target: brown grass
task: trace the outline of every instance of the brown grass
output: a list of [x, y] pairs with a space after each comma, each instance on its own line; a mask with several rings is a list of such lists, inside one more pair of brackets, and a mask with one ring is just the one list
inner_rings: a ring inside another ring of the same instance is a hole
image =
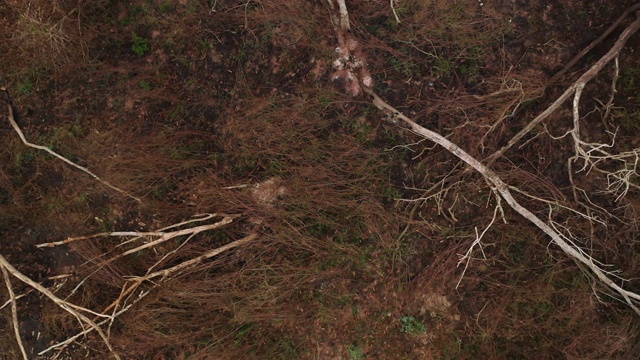
[[0, 60], [7, 71], [6, 76], [25, 75], [24, 72], [45, 71], [74, 62], [83, 61], [87, 55], [87, 50], [84, 17], [84, 11], [93, 6], [99, 6], [100, 1], [89, 5], [72, 4], [74, 2], [44, 1], [27, 2], [16, 0], [9, 0], [0, 5], [0, 11], [3, 15], [3, 28], [11, 28], [11, 31], [2, 32], [2, 39], [5, 51], [0, 55]]
[[[22, 147], [13, 133], [4, 132], [0, 161], [0, 229], [7, 242], [20, 245], [9, 255], [11, 261], [24, 261], [30, 275], [40, 281], [63, 269], [57, 256], [67, 251], [75, 254], [73, 278], [58, 291], [62, 296], [115, 252], [120, 239], [96, 239], [79, 242], [58, 252], [32, 248], [35, 243], [110, 230], [153, 230], [208, 212], [242, 213], [232, 225], [191, 238], [178, 240], [117, 260], [92, 275], [69, 300], [100, 311], [117, 298], [127, 276], [140, 275], [167, 254], [160, 267], [169, 267], [252, 233], [260, 234], [256, 241], [192, 267], [159, 284], [143, 283], [149, 295], [116, 320], [110, 337], [124, 359], [348, 358], [360, 349], [370, 358], [553, 358], [632, 358], [638, 353], [637, 322], [624, 307], [602, 295], [598, 303], [591, 280], [507, 210], [508, 225], [497, 222], [484, 238], [485, 261], [477, 249], [458, 290], [462, 267], [455, 265], [493, 214], [488, 190], [476, 175], [465, 176], [442, 200], [443, 215], [433, 201], [394, 207], [394, 198], [419, 196], [422, 192], [406, 188], [429, 188], [455, 167], [450, 154], [421, 144], [399, 148], [418, 139], [392, 126], [360, 99], [349, 98], [327, 81], [335, 44], [324, 1], [218, 1], [213, 13], [208, 2], [189, 1], [112, 3], [33, 2], [5, 1], [0, 7], [6, 25], [17, 31], [1, 33], [1, 58], [29, 139], [52, 146], [112, 183], [143, 198], [140, 206], [60, 163]], [[350, 1], [354, 34], [361, 40], [380, 93], [426, 125], [445, 134], [479, 157], [488, 153], [538, 106], [535, 102], [519, 104], [542, 95], [546, 75], [535, 69], [514, 66], [522, 55], [508, 45], [521, 35], [494, 6], [480, 9], [476, 1], [401, 1], [395, 6], [402, 22], [397, 25], [386, 2]], [[554, 165], [563, 159], [546, 155], [567, 145], [542, 136], [494, 166], [505, 180], [539, 196], [574, 206]], [[605, 262], [618, 264], [632, 276], [639, 260], [631, 249], [636, 225], [610, 220], [607, 232], [559, 209], [557, 219], [581, 225], [575, 232]], [[50, 342], [79, 331], [75, 321], [56, 307], [31, 297], [33, 318]], [[425, 334], [401, 333], [400, 319], [410, 316], [427, 325]], [[142, 57], [132, 52], [132, 31], [149, 42], [150, 48]], [[81, 341], [94, 356], [105, 355], [98, 339], [91, 336]], [[634, 199], [614, 213], [622, 219], [636, 218]], [[9, 335], [1, 333], [0, 356], [14, 356]], [[478, 146], [491, 125], [518, 107], [518, 118], [505, 117]], [[258, 184], [275, 184], [269, 196], [256, 196]], [[544, 216], [548, 207], [520, 198]], [[591, 245], [593, 234], [604, 241]]]

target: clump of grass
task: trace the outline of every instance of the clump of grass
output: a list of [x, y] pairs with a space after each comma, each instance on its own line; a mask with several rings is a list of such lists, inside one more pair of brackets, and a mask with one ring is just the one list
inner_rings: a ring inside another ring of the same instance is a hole
[[[19, 71], [33, 72], [53, 69], [85, 58], [86, 43], [81, 34], [83, 25], [82, 18], [77, 15], [83, 11], [82, 6], [75, 7], [71, 4], [59, 1], [33, 1], [27, 2], [15, 0], [6, 1], [2, 9], [5, 14], [3, 27], [12, 29], [0, 35], [3, 43], [0, 59], [9, 74]], [[76, 16], [68, 16], [75, 12]]]
[[400, 320], [400, 331], [404, 333], [415, 335], [422, 334], [426, 332], [426, 327], [424, 323], [413, 316], [403, 316]]
[[365, 358], [365, 355], [363, 349], [357, 344], [351, 344], [348, 349], [349, 355], [349, 360], [361, 360]]
[[131, 36], [133, 43], [131, 47], [132, 51], [137, 55], [140, 57], [142, 57], [147, 54], [147, 53], [150, 49], [150, 45], [148, 40], [139, 35], [132, 31]]

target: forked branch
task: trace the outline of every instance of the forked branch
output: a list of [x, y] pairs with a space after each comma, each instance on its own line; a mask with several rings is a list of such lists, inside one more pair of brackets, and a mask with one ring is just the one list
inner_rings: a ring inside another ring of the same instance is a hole
[[0, 267], [6, 268], [9, 273], [18, 279], [36, 290], [46, 296], [63, 309], [73, 315], [82, 323], [86, 324], [95, 330], [100, 336], [114, 358], [120, 360], [121, 358], [112, 346], [107, 336], [101, 328], [93, 321], [79, 311], [77, 310], [80, 309], [88, 311], [88, 309], [84, 309], [70, 303], [58, 297], [49, 290], [31, 279], [27, 276], [23, 274], [14, 267], [0, 254]]
[[577, 90], [582, 88], [599, 73], [602, 68], [612, 60], [616, 58], [631, 36], [640, 29], [640, 16], [638, 16], [635, 21], [626, 28], [621, 34], [616, 42], [609, 51], [588, 70], [545, 110], [541, 113], [519, 132], [511, 138], [507, 144], [484, 160], [484, 162], [490, 166], [496, 160], [517, 143], [526, 135], [554, 112], [572, 96]]
[[[636, 305], [640, 300], [640, 295], [624, 289], [613, 281], [595, 262], [592, 258], [577, 249], [568, 243], [562, 235], [518, 202], [511, 193], [508, 186], [498, 175], [485, 165], [467, 153], [454, 143], [437, 133], [421, 126], [384, 101], [369, 88], [363, 86], [364, 91], [372, 97], [373, 105], [384, 111], [389, 112], [397, 119], [402, 121], [415, 133], [441, 146], [480, 173], [501, 196], [510, 207], [549, 236], [558, 247], [576, 261], [588, 267], [597, 278], [625, 299], [626, 303], [640, 316], [640, 310]], [[635, 22], [640, 26], [640, 19]]]

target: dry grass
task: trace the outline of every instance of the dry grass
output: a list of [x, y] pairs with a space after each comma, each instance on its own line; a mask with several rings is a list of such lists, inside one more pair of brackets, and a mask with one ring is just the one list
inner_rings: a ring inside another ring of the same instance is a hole
[[11, 28], [11, 32], [2, 32], [2, 40], [4, 44], [4, 51], [0, 56], [0, 60], [7, 71], [6, 76], [23, 76], [26, 72], [49, 71], [54, 68], [85, 60], [87, 53], [87, 38], [85, 34], [84, 12], [94, 6], [99, 6], [100, 2], [89, 5], [83, 5], [78, 3], [54, 1], [33, 1], [27, 2], [16, 0], [9, 0], [0, 5], [0, 11], [3, 15], [3, 27]]
[[[455, 265], [474, 240], [475, 229], [491, 222], [490, 194], [478, 177], [464, 176], [441, 200], [441, 215], [434, 201], [395, 207], [394, 198], [423, 194], [406, 188], [430, 188], [454, 168], [450, 154], [420, 145], [400, 147], [417, 139], [382, 120], [382, 116], [327, 82], [335, 46], [325, 1], [218, 1], [213, 13], [208, 2], [186, 1], [113, 3], [33, 2], [5, 1], [0, 7], [6, 25], [17, 31], [2, 34], [1, 59], [12, 87], [26, 86], [14, 97], [30, 138], [51, 146], [116, 185], [144, 198], [141, 207], [58, 163], [22, 148], [10, 132], [1, 135], [7, 145], [0, 152], [0, 226], [3, 236], [21, 246], [11, 256], [34, 265], [28, 275], [45, 280], [50, 268], [62, 272], [56, 253], [32, 249], [33, 243], [110, 230], [152, 230], [208, 212], [242, 213], [231, 226], [173, 242], [117, 260], [92, 275], [69, 300], [83, 306], [102, 310], [118, 297], [126, 276], [140, 275], [166, 255], [160, 266], [168, 267], [255, 232], [260, 239], [190, 269], [159, 285], [143, 284], [149, 295], [116, 320], [110, 335], [123, 358], [149, 359], [316, 358], [357, 356], [359, 350], [374, 358], [531, 358], [632, 358], [637, 350], [637, 321], [610, 299], [598, 302], [589, 279], [507, 211], [508, 224], [495, 224], [483, 240], [486, 261], [477, 250], [457, 290], [462, 268]], [[543, 95], [544, 73], [515, 65], [519, 55], [509, 46], [520, 34], [495, 7], [479, 8], [477, 1], [401, 1], [395, 6], [402, 23], [396, 23], [387, 2], [349, 1], [353, 29], [369, 59], [378, 91], [426, 125], [445, 134], [482, 158], [538, 105], [532, 99]], [[504, 179], [537, 196], [573, 205], [553, 164], [560, 160], [546, 155], [563, 146], [542, 136], [494, 167]], [[639, 259], [628, 247], [637, 232], [633, 223], [611, 221], [606, 236], [600, 227], [593, 230], [604, 242], [591, 245], [592, 230], [584, 220], [579, 235], [599, 256], [633, 274]], [[77, 255], [70, 280], [58, 292], [67, 295], [76, 283], [91, 273], [120, 240], [104, 239], [79, 242], [66, 249]], [[78, 331], [75, 321], [52, 305], [40, 304], [43, 316], [26, 321], [40, 323], [48, 341]], [[424, 335], [400, 332], [400, 319], [411, 316], [427, 326]], [[637, 216], [632, 198], [613, 214], [624, 220]], [[104, 354], [99, 339], [90, 336], [81, 341], [92, 354]], [[1, 356], [15, 356], [9, 335], [1, 333]], [[134, 32], [150, 47], [141, 57], [133, 51]], [[575, 214], [557, 210], [562, 221], [576, 221]], [[543, 216], [548, 209], [520, 196]], [[508, 116], [518, 108], [519, 119]]]
[[[242, 212], [244, 219], [240, 225], [214, 234], [195, 238], [176, 255], [165, 262], [169, 264], [196, 256], [208, 249], [249, 231], [259, 231], [262, 235], [258, 243], [194, 269], [163, 285], [121, 320], [122, 331], [115, 342], [125, 355], [134, 357], [158, 355], [172, 357], [195, 353], [209, 347], [208, 354], [224, 351], [232, 354], [237, 352], [233, 333], [239, 328], [253, 324], [263, 330], [270, 329], [269, 339], [314, 314], [297, 312], [290, 304], [297, 301], [304, 305], [319, 283], [336, 276], [344, 276], [343, 271], [363, 266], [354, 261], [364, 246], [392, 246], [398, 220], [382, 206], [383, 190], [388, 186], [386, 176], [388, 166], [370, 146], [358, 142], [350, 135], [340, 130], [341, 125], [318, 116], [323, 104], [296, 96], [278, 97], [245, 99], [222, 126], [217, 146], [220, 153], [214, 161], [181, 159], [173, 160], [165, 151], [181, 144], [190, 133], [160, 133], [145, 136], [134, 130], [129, 134], [108, 132], [89, 142], [98, 145], [105, 139], [101, 159], [110, 159], [102, 165], [106, 173], [117, 174], [111, 181], [126, 181], [139, 191], [150, 189], [143, 201], [155, 215], [153, 224], [166, 224], [178, 214], [218, 211]], [[90, 308], [102, 307], [117, 295], [123, 276], [139, 274], [178, 244], [142, 256], [120, 260], [94, 275], [73, 300]], [[92, 261], [78, 271], [81, 278], [92, 272], [99, 261], [116, 243], [109, 241], [75, 243], [73, 249]], [[252, 188], [227, 188], [236, 185], [257, 183], [277, 175], [284, 191], [268, 204], [256, 197]], [[154, 196], [152, 189], [160, 187], [159, 180], [173, 182], [174, 186], [167, 196]], [[247, 345], [257, 354], [267, 352], [271, 343]], [[52, 318], [63, 333], [72, 324]], [[100, 298], [91, 298], [96, 288], [102, 288]], [[188, 332], [190, 346], [183, 347]], [[126, 222], [113, 222], [113, 227]]]

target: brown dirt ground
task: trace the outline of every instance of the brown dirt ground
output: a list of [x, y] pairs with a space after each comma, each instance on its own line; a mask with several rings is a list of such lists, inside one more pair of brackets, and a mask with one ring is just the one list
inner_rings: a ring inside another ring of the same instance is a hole
[[[242, 213], [241, 220], [214, 234], [197, 236], [164, 265], [173, 265], [254, 231], [261, 235], [257, 244], [229, 253], [151, 290], [150, 296], [117, 319], [111, 334], [113, 344], [126, 359], [477, 359], [639, 358], [638, 317], [626, 306], [604, 294], [580, 269], [514, 213], [506, 212], [507, 224], [497, 224], [487, 233], [483, 261], [478, 253], [457, 288], [463, 270], [456, 263], [473, 241], [475, 228], [481, 229], [491, 221], [493, 199], [482, 179], [469, 174], [439, 202], [408, 203], [395, 200], [415, 198], [451, 171], [461, 171], [444, 149], [400, 147], [419, 140], [388, 123], [363, 97], [351, 98], [330, 78], [336, 43], [327, 8], [321, 1], [253, 1], [145, 0], [100, 2], [60, 1], [27, 9], [19, 0], [0, 3], [2, 46], [0, 84], [10, 89], [23, 131], [34, 143], [43, 143], [143, 199], [142, 205], [100, 186], [89, 177], [23, 146], [6, 121], [1, 124], [0, 221], [1, 254], [22, 272], [64, 296], [96, 266], [92, 258], [113, 248], [118, 241], [88, 242], [66, 247], [38, 249], [35, 244], [106, 231], [151, 231], [206, 212]], [[577, 52], [602, 33], [633, 1], [555, 1], [533, 0], [397, 1], [396, 9], [402, 22], [396, 23], [387, 1], [348, 1], [354, 36], [360, 40], [380, 95], [420, 123], [444, 134], [480, 158], [492, 153], [554, 99], [614, 42], [620, 28], [555, 84], [547, 83]], [[564, 162], [572, 144], [542, 134], [493, 166], [508, 181], [536, 194], [571, 202]], [[594, 257], [620, 268], [627, 278], [638, 279], [640, 261], [635, 218], [640, 198], [634, 189], [622, 204], [594, 194], [595, 201], [613, 210], [604, 230], [561, 212], [559, 221], [577, 221], [576, 237], [601, 240], [592, 246]], [[33, 291], [18, 301], [22, 339], [32, 354], [79, 331], [79, 323]], [[618, 149], [640, 144], [637, 121], [640, 35], [635, 35], [620, 56], [621, 75], [613, 119], [620, 122]], [[114, 264], [93, 276], [70, 301], [100, 310], [118, 297], [124, 276], [143, 272], [178, 244]], [[612, 68], [590, 83], [583, 105], [587, 135], [597, 140], [608, 126], [593, 109], [608, 94]], [[67, 359], [109, 357], [99, 338], [90, 336], [63, 350]], [[7, 306], [0, 324], [0, 358], [19, 358]], [[548, 120], [549, 132], [558, 136], [568, 129], [565, 107]], [[483, 140], [482, 131], [500, 115], [515, 112]], [[604, 180], [584, 175], [578, 181], [589, 193]], [[250, 190], [224, 188], [244, 184], [262, 184]], [[18, 294], [29, 290], [15, 279], [11, 281]], [[488, 95], [502, 87], [516, 89], [494, 97]], [[66, 283], [49, 277], [69, 273]], [[544, 217], [546, 206], [535, 208]], [[640, 289], [636, 279], [629, 286]]]

